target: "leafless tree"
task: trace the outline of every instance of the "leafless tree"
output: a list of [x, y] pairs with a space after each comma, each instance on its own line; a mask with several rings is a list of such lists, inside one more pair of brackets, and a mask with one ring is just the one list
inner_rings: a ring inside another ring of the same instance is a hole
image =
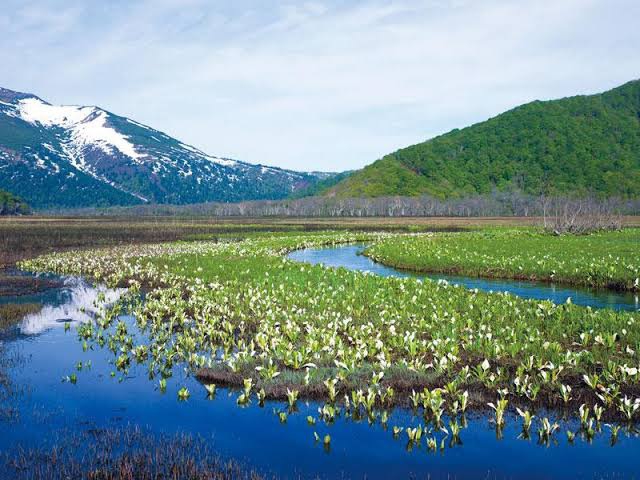
[[622, 213], [621, 202], [610, 199], [597, 199], [593, 197], [580, 198], [558, 197], [549, 199], [544, 197], [540, 199], [543, 216], [543, 225], [546, 230], [559, 234], [565, 233], [582, 234], [600, 230], [616, 230], [622, 228]]
[[494, 192], [487, 195], [480, 195], [445, 200], [425, 195], [416, 197], [339, 198], [335, 197], [311, 197], [293, 200], [269, 200], [228, 203], [215, 202], [187, 205], [145, 205], [130, 207], [113, 207], [105, 209], [80, 209], [44, 212], [66, 215], [118, 215], [141, 216], [181, 215], [219, 217], [430, 217], [454, 216], [461, 217], [506, 216], [542, 216], [544, 227], [552, 231], [577, 233], [591, 229], [616, 228], [621, 224], [621, 214], [631, 215], [640, 213], [640, 199], [631, 200], [557, 197], [536, 197], [515, 192]]

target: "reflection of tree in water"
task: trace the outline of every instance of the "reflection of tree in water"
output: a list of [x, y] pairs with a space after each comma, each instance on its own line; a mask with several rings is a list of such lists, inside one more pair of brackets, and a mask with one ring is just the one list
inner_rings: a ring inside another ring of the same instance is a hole
[[36, 313], [42, 309], [42, 304], [36, 303], [9, 303], [5, 304], [0, 304], [0, 331], [6, 330], [20, 322], [27, 315]]

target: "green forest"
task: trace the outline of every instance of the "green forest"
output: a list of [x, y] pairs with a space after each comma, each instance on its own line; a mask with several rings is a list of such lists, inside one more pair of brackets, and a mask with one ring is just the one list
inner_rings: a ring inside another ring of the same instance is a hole
[[6, 191], [0, 190], [0, 215], [22, 215], [30, 213], [30, 209], [28, 205], [20, 199], [12, 194]]
[[632, 197], [640, 196], [640, 81], [633, 81], [602, 94], [579, 96], [550, 101], [534, 101], [467, 128], [456, 130], [390, 154], [350, 176], [328, 192], [343, 197], [371, 197], [387, 195], [411, 195], [427, 194], [442, 198], [456, 198], [499, 191], [514, 191], [535, 195], [550, 195], [565, 194]]

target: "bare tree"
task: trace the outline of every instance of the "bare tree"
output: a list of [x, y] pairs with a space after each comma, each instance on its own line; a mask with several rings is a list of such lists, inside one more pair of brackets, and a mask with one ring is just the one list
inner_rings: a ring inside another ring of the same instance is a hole
[[431, 217], [448, 216], [471, 217], [494, 216], [541, 216], [543, 226], [550, 231], [578, 233], [601, 228], [620, 228], [623, 214], [640, 214], [640, 199], [633, 200], [556, 197], [536, 197], [516, 192], [494, 192], [487, 195], [478, 195], [461, 198], [444, 200], [425, 195], [418, 197], [339, 198], [333, 197], [311, 197], [294, 200], [268, 200], [227, 203], [214, 202], [188, 205], [145, 205], [130, 207], [112, 207], [105, 209], [89, 208], [46, 212], [65, 215], [127, 215], [136, 216], [189, 215], [219, 217], [386, 217]]
[[621, 202], [610, 199], [599, 200], [592, 197], [581, 198], [558, 197], [551, 199], [542, 197], [543, 225], [546, 230], [559, 234], [565, 233], [582, 234], [600, 230], [616, 230], [622, 228]]

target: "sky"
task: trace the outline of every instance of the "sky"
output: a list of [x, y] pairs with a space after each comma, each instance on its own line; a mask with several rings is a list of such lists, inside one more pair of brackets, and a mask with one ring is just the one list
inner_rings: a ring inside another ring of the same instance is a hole
[[54, 104], [96, 105], [148, 125], [214, 155], [299, 170], [340, 171], [359, 168], [395, 150], [491, 117], [525, 102], [603, 91], [640, 77], [640, 0], [429, 0], [381, 1], [163, 0], [2, 0], [0, 15], [0, 87], [33, 93]]

